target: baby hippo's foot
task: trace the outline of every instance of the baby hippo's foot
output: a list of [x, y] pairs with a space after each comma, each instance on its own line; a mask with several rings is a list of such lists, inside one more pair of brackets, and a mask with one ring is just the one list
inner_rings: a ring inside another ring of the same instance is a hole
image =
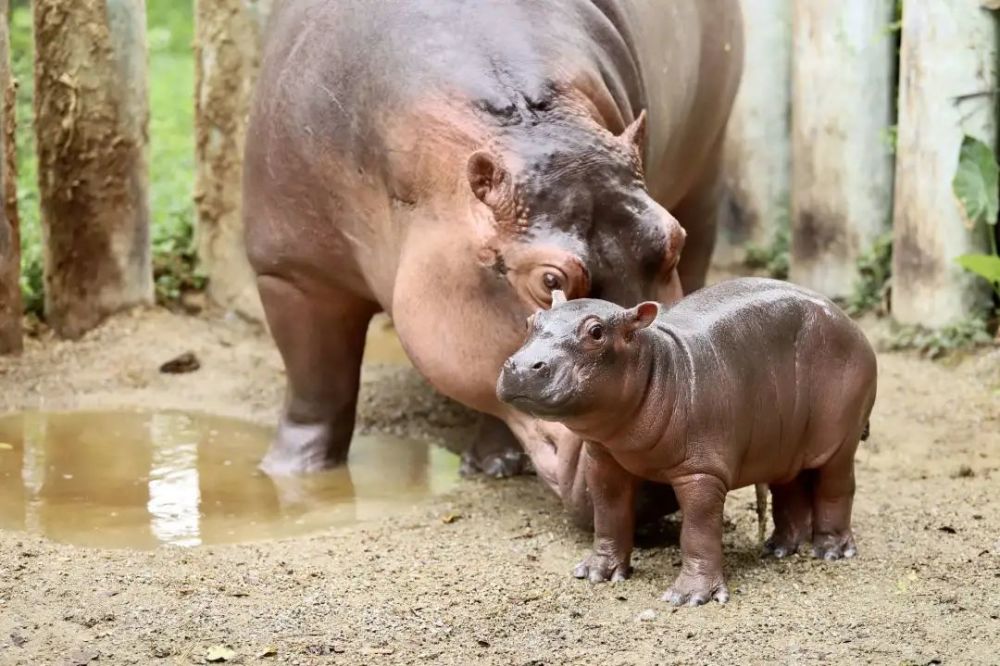
[[700, 606], [713, 599], [723, 604], [729, 601], [729, 593], [721, 574], [716, 576], [709, 575], [689, 574], [682, 571], [668, 591], [662, 596], [662, 600], [666, 601], [674, 606]]
[[848, 530], [842, 533], [813, 534], [813, 557], [831, 561], [846, 558], [851, 558], [857, 555], [857, 551], [852, 532]]
[[762, 550], [762, 556], [766, 557], [770, 556], [775, 558], [780, 559], [796, 554], [802, 546], [806, 543], [807, 539], [802, 535], [792, 533], [775, 531], [765, 543]]
[[628, 559], [617, 554], [600, 552], [595, 550], [576, 566], [573, 572], [573, 576], [579, 579], [587, 579], [593, 583], [597, 583], [610, 581], [614, 583], [626, 580], [631, 575], [631, 568]]

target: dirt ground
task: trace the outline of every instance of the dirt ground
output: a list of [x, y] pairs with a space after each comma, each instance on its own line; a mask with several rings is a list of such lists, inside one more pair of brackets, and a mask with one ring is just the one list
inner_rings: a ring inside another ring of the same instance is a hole
[[[234, 663], [650, 664], [655, 663], [1000, 663], [1000, 349], [994, 348], [947, 365], [902, 354], [881, 354], [880, 395], [872, 421], [872, 437], [859, 451], [855, 526], [861, 556], [850, 562], [822, 563], [801, 555], [781, 562], [759, 560], [752, 491], [735, 492], [726, 506], [725, 552], [732, 600], [728, 605], [674, 610], [657, 600], [679, 568], [675, 521], [666, 525], [659, 542], [637, 551], [635, 577], [625, 584], [592, 586], [568, 575], [587, 547], [589, 537], [570, 526], [554, 497], [533, 477], [497, 482], [463, 480], [452, 493], [382, 521], [280, 542], [144, 552], [94, 550], [56, 544], [34, 536], [0, 530], [0, 664], [204, 663], [212, 646], [229, 646]], [[150, 309], [118, 317], [78, 342], [32, 341], [22, 359], [0, 361], [0, 412], [26, 408], [137, 407], [191, 409], [271, 423], [283, 390], [282, 364], [266, 333], [235, 319], [186, 317]], [[434, 395], [408, 368], [371, 366], [365, 372], [360, 426], [464, 445], [470, 436], [468, 413]], [[187, 349], [198, 353], [203, 369], [189, 375], [160, 375], [158, 364]]]

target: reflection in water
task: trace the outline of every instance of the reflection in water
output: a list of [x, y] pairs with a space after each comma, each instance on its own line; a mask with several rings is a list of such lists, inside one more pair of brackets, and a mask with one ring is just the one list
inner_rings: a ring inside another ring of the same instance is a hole
[[285, 537], [384, 516], [448, 489], [456, 481], [458, 460], [448, 452], [426, 444], [382, 436], [356, 436], [348, 466], [309, 477], [272, 480], [255, 468], [270, 442], [271, 430], [235, 420], [177, 412], [121, 412], [25, 413], [0, 418], [0, 527], [44, 534], [58, 541], [101, 547], [152, 548], [161, 545], [190, 546]]

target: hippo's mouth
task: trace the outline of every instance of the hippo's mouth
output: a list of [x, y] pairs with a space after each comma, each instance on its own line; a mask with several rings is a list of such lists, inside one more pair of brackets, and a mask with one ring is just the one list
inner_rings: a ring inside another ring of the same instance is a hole
[[512, 396], [505, 396], [504, 401], [519, 410], [533, 416], [555, 420], [563, 414], [563, 408], [570, 402], [571, 396], [567, 395], [541, 399], [525, 395], [514, 395]]

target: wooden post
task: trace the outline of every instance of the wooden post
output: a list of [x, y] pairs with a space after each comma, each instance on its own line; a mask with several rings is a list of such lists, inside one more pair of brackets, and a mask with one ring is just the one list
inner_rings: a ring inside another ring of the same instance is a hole
[[888, 226], [892, 209], [893, 163], [886, 137], [892, 123], [893, 101], [894, 44], [887, 29], [893, 17], [893, 0], [799, 0], [794, 4], [793, 35], [792, 241], [790, 279], [836, 298], [850, 294], [857, 275], [856, 260]]
[[767, 245], [779, 226], [787, 223], [790, 208], [789, 191], [791, 160], [790, 124], [791, 84], [791, 34], [792, 0], [741, 0], [746, 39], [744, 74], [728, 129], [726, 152], [728, 189], [731, 197], [730, 214], [722, 216], [713, 263], [721, 267], [733, 267], [743, 265], [747, 245]]
[[209, 296], [215, 303], [262, 321], [263, 316], [254, 276], [246, 259], [241, 211], [242, 163], [247, 123], [253, 87], [259, 66], [262, 32], [270, 12], [271, 0], [196, 0], [196, 144], [197, 166], [195, 194], [198, 214], [197, 234], [200, 264], [209, 277]]
[[22, 349], [22, 333], [21, 329], [22, 303], [20, 288], [20, 242], [16, 190], [15, 109], [14, 88], [10, 65], [8, 32], [9, 6], [8, 0], [0, 0], [0, 354], [19, 353]]
[[82, 335], [111, 313], [133, 305], [153, 302], [148, 200], [148, 107], [144, 0], [34, 0], [35, 53], [35, 105], [41, 211], [45, 241], [45, 305], [47, 320], [60, 335], [72, 338]]
[[[953, 260], [966, 252], [985, 251], [988, 246], [984, 230], [967, 228], [950, 186], [956, 171], [963, 134], [971, 135], [994, 147], [997, 140], [996, 90], [1000, 84], [997, 73], [998, 46], [995, 14], [981, 8], [979, 0], [960, 2], [949, 0], [924, 0], [906, 3], [903, 17], [900, 72], [900, 94], [894, 229], [892, 313], [899, 322], [935, 327], [966, 317], [987, 302], [987, 284], [962, 271]], [[974, 95], [960, 101], [961, 96]]]

